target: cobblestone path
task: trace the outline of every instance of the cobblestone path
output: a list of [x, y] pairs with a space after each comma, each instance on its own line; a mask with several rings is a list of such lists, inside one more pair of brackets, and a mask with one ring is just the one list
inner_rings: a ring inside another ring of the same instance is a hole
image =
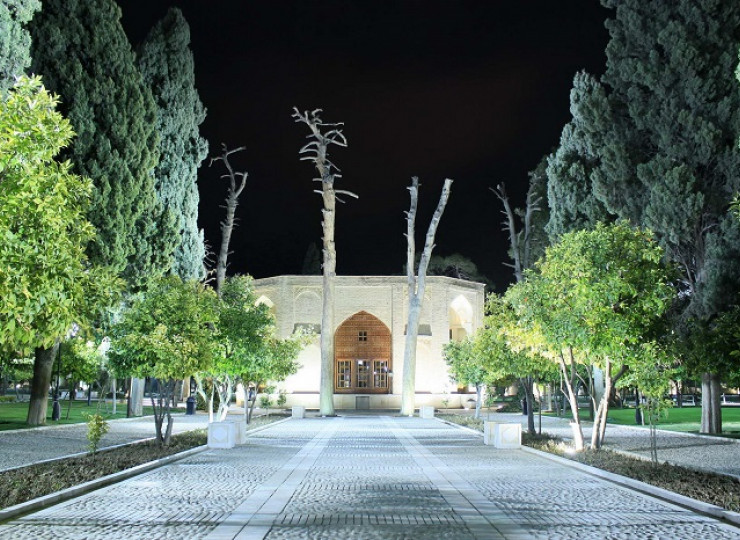
[[516, 450], [498, 450], [483, 445], [480, 437], [431, 419], [356, 416], [343, 418], [290, 420], [251, 435], [246, 445], [230, 450], [210, 450], [165, 467], [0, 526], [0, 539], [130, 539], [324, 539], [328, 540], [551, 539], [658, 539], [691, 538], [740, 540], [740, 529], [634, 492], [538, 456]]
[[[87, 425], [83, 423], [10, 431], [0, 431], [0, 470], [28, 465], [39, 461], [61, 457], [87, 451], [89, 442], [86, 437]], [[155, 429], [153, 418], [148, 416], [143, 418], [115, 420], [109, 421], [110, 430], [101, 440], [101, 448], [154, 437]], [[208, 416], [204, 414], [189, 416], [182, 414], [174, 414], [173, 434], [207, 427]]]

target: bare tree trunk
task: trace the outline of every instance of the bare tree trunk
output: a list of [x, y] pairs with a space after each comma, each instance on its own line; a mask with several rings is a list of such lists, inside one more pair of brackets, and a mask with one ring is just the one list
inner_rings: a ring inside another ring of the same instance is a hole
[[[531, 267], [532, 261], [530, 261], [531, 244], [531, 224], [534, 212], [540, 211], [539, 205], [541, 198], [534, 199], [534, 196], [530, 191], [527, 196], [526, 207], [524, 213], [524, 224], [523, 231], [517, 232], [515, 216], [514, 212], [509, 202], [508, 196], [505, 190], [505, 186], [502, 182], [495, 189], [490, 188], [499, 199], [505, 208], [502, 212], [505, 216], [503, 224], [503, 230], [508, 231], [511, 248], [511, 255], [513, 259], [513, 265], [510, 265], [514, 270], [515, 277], [517, 282], [523, 281], [523, 271]], [[520, 241], [523, 233], [523, 245]]]
[[322, 280], [323, 288], [322, 316], [320, 340], [321, 361], [320, 384], [320, 415], [325, 416], [334, 416], [334, 341], [333, 337], [334, 317], [334, 300], [336, 268], [336, 249], [334, 239], [336, 198], [334, 193], [333, 182], [322, 182], [324, 207], [322, 211], [323, 247], [323, 276]]
[[444, 184], [437, 207], [434, 213], [426, 235], [425, 244], [421, 257], [418, 270], [415, 276], [415, 221], [418, 202], [418, 177], [412, 177], [412, 184], [409, 188], [411, 199], [410, 209], [407, 215], [407, 240], [408, 320], [404, 356], [401, 409], [400, 414], [406, 416], [413, 416], [415, 408], [415, 388], [416, 354], [418, 335], [418, 328], [425, 288], [425, 281], [427, 268], [433, 248], [436, 231], [448, 200], [452, 183], [452, 179], [445, 179]]
[[700, 432], [710, 434], [718, 434], [722, 433], [721, 403], [721, 384], [717, 374], [707, 372], [702, 375], [702, 396], [701, 425]]
[[605, 433], [609, 402], [609, 394], [611, 390], [611, 361], [607, 357], [603, 374], [605, 383], [605, 390], [601, 394], [598, 407], [594, 419], [594, 423], [592, 429], [592, 433], [591, 448], [595, 450], [600, 449], [603, 444]]
[[580, 422], [577, 399], [574, 389], [574, 384], [575, 377], [574, 373], [575, 367], [571, 356], [571, 373], [570, 378], [568, 375], [565, 360], [562, 352], [559, 356], [560, 369], [563, 375], [563, 380], [567, 390], [567, 396], [573, 419], [571, 425], [574, 437], [574, 444], [576, 452], [584, 450], [584, 443], [582, 427]]
[[[335, 221], [336, 203], [338, 194], [358, 198], [356, 194], [343, 190], [335, 190], [334, 185], [335, 179], [340, 178], [339, 170], [328, 158], [328, 147], [333, 144], [342, 147], [347, 147], [347, 141], [340, 128], [341, 123], [331, 124], [322, 122], [320, 118], [321, 109], [302, 113], [295, 107], [293, 117], [297, 123], [305, 123], [310, 129], [312, 134], [307, 137], [313, 140], [302, 147], [298, 154], [309, 154], [299, 159], [312, 161], [320, 177], [313, 180], [321, 183], [323, 189], [314, 191], [321, 195], [323, 200], [322, 221], [323, 243], [323, 283], [322, 318], [320, 339], [321, 361], [320, 388], [320, 416], [334, 416], [334, 341], [333, 337], [334, 319], [334, 279], [336, 275]], [[324, 133], [320, 132], [323, 127], [331, 128]], [[336, 173], [331, 170], [336, 169]]]
[[[129, 409], [127, 412], [128, 416], [143, 416], [143, 404], [145, 384], [145, 379], [132, 377], [130, 382], [129, 397]], [[116, 394], [114, 389], [113, 399], [116, 400]]]
[[521, 385], [524, 391], [527, 408], [527, 429], [530, 434], [535, 434], [536, 432], [534, 418], [534, 402], [533, 379], [530, 375], [519, 379]]
[[239, 151], [246, 150], [243, 146], [232, 150], [228, 150], [227, 146], [222, 143], [222, 155], [211, 159], [209, 165], [210, 167], [214, 161], [222, 160], [227, 170], [227, 174], [222, 175], [222, 178], [229, 178], [229, 185], [226, 200], [226, 219], [220, 223], [222, 236], [221, 243], [216, 270], [216, 290], [219, 296], [221, 295], [221, 288], [226, 276], [227, 262], [229, 251], [230, 240], [236, 223], [235, 212], [238, 205], [238, 199], [245, 186], [248, 175], [246, 172], [235, 172], [229, 161], [229, 156]]
[[53, 364], [58, 352], [59, 346], [58, 339], [51, 348], [36, 348], [33, 371], [33, 378], [31, 382], [31, 392], [27, 418], [27, 425], [43, 425], [46, 421], [46, 414], [48, 403], [48, 393], [51, 381]]

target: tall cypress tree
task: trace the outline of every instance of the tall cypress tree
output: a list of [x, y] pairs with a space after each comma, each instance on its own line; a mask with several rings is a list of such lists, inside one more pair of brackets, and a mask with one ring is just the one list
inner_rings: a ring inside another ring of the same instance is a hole
[[40, 0], [0, 0], [0, 95], [14, 84], [15, 77], [20, 76], [31, 63], [30, 51], [31, 43], [31, 37], [25, 26], [33, 17], [35, 12], [41, 8]]
[[205, 251], [203, 232], [199, 231], [197, 223], [199, 195], [196, 181], [198, 168], [208, 152], [208, 142], [199, 135], [199, 125], [204, 121], [206, 114], [195, 87], [194, 64], [193, 55], [190, 49], [190, 29], [179, 8], [171, 8], [162, 20], [155, 25], [139, 49], [138, 65], [144, 80], [151, 90], [157, 107], [157, 127], [160, 137], [160, 160], [155, 172], [156, 188], [163, 203], [177, 217], [178, 237], [176, 241], [172, 271], [184, 279], [201, 279], [205, 277], [204, 259]]
[[[740, 3], [718, 0], [661, 2], [638, 0], [601, 0], [604, 5], [615, 10], [614, 18], [606, 22], [611, 38], [607, 48], [607, 70], [581, 109], [579, 121], [591, 133], [600, 133], [600, 140], [576, 154], [582, 159], [593, 159], [594, 166], [590, 175], [592, 194], [612, 214], [653, 230], [668, 256], [682, 268], [681, 303], [677, 310], [676, 329], [689, 332], [696, 327], [690, 320], [709, 322], [736, 300], [740, 282], [740, 227], [727, 210], [734, 194], [740, 189], [740, 152], [737, 141], [740, 130], [740, 91], [735, 76], [738, 60], [737, 45], [740, 40]], [[704, 371], [702, 431], [715, 432], [721, 430], [718, 375], [709, 364], [696, 368]]]
[[61, 108], [78, 135], [66, 156], [70, 158], [77, 173], [89, 177], [94, 183], [93, 203], [88, 217], [96, 229], [96, 239], [87, 247], [91, 263], [110, 267], [127, 278], [132, 286], [143, 286], [147, 280], [168, 269], [171, 264], [173, 246], [167, 242], [173, 236], [174, 218], [169, 212], [164, 211], [155, 191], [153, 171], [158, 159], [158, 137], [156, 129], [156, 108], [150, 92], [143, 84], [132, 49], [120, 24], [121, 9], [111, 0], [47, 0], [31, 25], [33, 40], [33, 71], [43, 76], [45, 84], [61, 97]]
[[573, 119], [563, 128], [559, 147], [547, 158], [547, 187], [549, 211], [549, 219], [546, 229], [550, 237], [554, 239], [565, 233], [594, 226], [597, 222], [609, 220], [609, 216], [603, 204], [595, 197], [592, 176], [599, 163], [597, 148], [603, 141], [599, 130], [603, 129], [603, 125], [597, 125], [593, 114], [589, 115], [586, 110], [597, 104], [602, 104], [605, 98], [603, 90], [597, 81], [585, 72], [575, 75], [573, 88], [570, 94], [570, 109]]
[[607, 47], [607, 69], [602, 79], [608, 93], [608, 105], [613, 122], [607, 134], [608, 144], [602, 145], [599, 170], [594, 179], [595, 192], [612, 212], [653, 230], [668, 253], [683, 269], [683, 293], [688, 302], [683, 316], [710, 318], [734, 295], [721, 285], [732, 283], [732, 266], [740, 263], [740, 246], [732, 247], [732, 238], [738, 234], [727, 211], [733, 195], [740, 186], [740, 153], [737, 142], [740, 131], [740, 89], [735, 78], [740, 38], [740, 3], [719, 0], [658, 2], [603, 0], [605, 5], [616, 10], [614, 19], [607, 21], [611, 39]]

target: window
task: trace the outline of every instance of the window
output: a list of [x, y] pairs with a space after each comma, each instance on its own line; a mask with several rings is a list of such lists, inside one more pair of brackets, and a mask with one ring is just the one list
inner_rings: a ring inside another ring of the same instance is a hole
[[357, 360], [357, 388], [368, 388], [370, 379], [369, 377], [370, 373], [370, 362], [363, 360]]
[[337, 361], [337, 372], [336, 370], [337, 385], [336, 383], [337, 388], [352, 388], [352, 375], [351, 371], [352, 361], [345, 360]]
[[373, 363], [373, 383], [375, 388], [388, 388], [388, 361], [384, 360], [375, 360]]
[[358, 341], [363, 342], [367, 342], [368, 338], [367, 331], [363, 330], [358, 332]]

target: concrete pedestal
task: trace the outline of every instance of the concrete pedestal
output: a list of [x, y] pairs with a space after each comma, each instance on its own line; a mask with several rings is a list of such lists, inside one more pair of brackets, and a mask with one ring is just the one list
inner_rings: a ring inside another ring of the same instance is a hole
[[305, 418], [305, 407], [303, 406], [292, 406], [292, 417], [295, 418], [302, 419], [300, 418]]
[[236, 426], [234, 422], [228, 421], [222, 422], [213, 422], [208, 425], [208, 448], [233, 448], [236, 443]]
[[435, 410], [433, 406], [421, 406], [419, 412], [420, 418], [427, 419], [434, 418], [435, 416]]

